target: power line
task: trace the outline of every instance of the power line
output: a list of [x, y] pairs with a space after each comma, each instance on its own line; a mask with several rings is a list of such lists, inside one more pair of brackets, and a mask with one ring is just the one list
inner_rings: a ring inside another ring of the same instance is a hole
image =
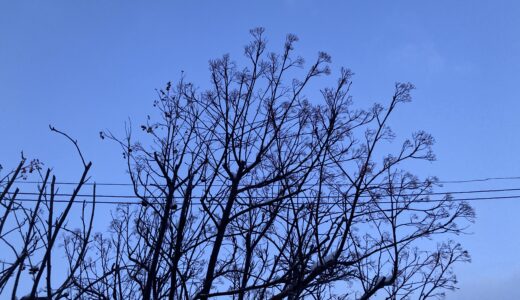
[[[456, 184], [478, 182], [482, 182], [500, 180], [520, 180], [520, 176], [510, 176], [506, 177], [494, 177], [478, 178], [463, 180], [450, 180], [436, 181], [431, 183], [446, 184]], [[95, 182], [87, 182], [82, 185], [87, 185], [108, 186], [133, 186], [133, 183], [113, 183], [103, 182], [99, 183]], [[21, 184], [42, 184], [42, 181], [33, 181], [19, 180], [15, 180], [14, 183]], [[77, 182], [69, 182], [66, 181], [62, 182], [55, 182], [56, 185], [77, 185]], [[138, 184], [139, 187], [144, 185]], [[212, 185], [215, 186], [222, 186], [220, 185]], [[154, 186], [152, 183], [150, 186]]]
[[[456, 194], [498, 193], [505, 192], [519, 192], [520, 188], [503, 188], [501, 189], [487, 189], [438, 192], [418, 193], [414, 193], [395, 195], [393, 196], [406, 197], [439, 196], [444, 196]], [[463, 180], [441, 181], [437, 183], [459, 183], [480, 182], [496, 180], [515, 180], [520, 179], [520, 176], [512, 176], [510, 177], [493, 177]], [[456, 198], [447, 199], [449, 201], [476, 201], [506, 199], [515, 199], [520, 198], [520, 194], [511, 196], [492, 196], [488, 197]], [[95, 194], [96, 198], [116, 199], [142, 199], [135, 195]], [[95, 204], [134, 205], [141, 204], [141, 201], [124, 201], [96, 200]], [[95, 185], [114, 186], [130, 186], [133, 184], [123, 183], [98, 183]], [[444, 199], [422, 199], [415, 203], [425, 203], [446, 201], [445, 197]], [[261, 196], [248, 196], [247, 199], [263, 199], [267, 201], [275, 200], [276, 198]], [[29, 198], [16, 198], [15, 201], [20, 202], [37, 202], [39, 199]], [[302, 195], [293, 197], [302, 200], [317, 199], [317, 196], [310, 196]], [[33, 196], [40, 196], [39, 192], [18, 192], [18, 195]], [[332, 196], [323, 196], [322, 194], [321, 199], [343, 199], [342, 195]], [[15, 183], [40, 184], [43, 182], [37, 181], [24, 181], [16, 180]], [[61, 197], [73, 197], [72, 193], [55, 193], [54, 196]], [[69, 203], [68, 199], [54, 199], [54, 203]], [[89, 204], [94, 204], [93, 200], [84, 200], [82, 201], [75, 201], [76, 204], [84, 203]], [[55, 182], [59, 185], [77, 185], [77, 183], [71, 182]], [[322, 201], [321, 204], [328, 205], [337, 204], [341, 202]], [[92, 197], [92, 194], [77, 194], [76, 197]], [[372, 196], [367, 194], [359, 196], [362, 198], [372, 198]], [[151, 204], [160, 204], [159, 201], [146, 201]], [[192, 196], [191, 199], [202, 199], [202, 196]], [[153, 199], [164, 198], [150, 196], [145, 199]], [[377, 201], [377, 203], [392, 203], [389, 201]], [[183, 196], [175, 196], [174, 199], [183, 199]], [[201, 202], [191, 202], [195, 205], [201, 205]], [[42, 196], [51, 196], [47, 193], [43, 193]], [[96, 183], [86, 183], [86, 185], [93, 185]], [[259, 205], [258, 202], [253, 205]]]
[[442, 181], [438, 181], [438, 183], [445, 184], [455, 184], [462, 183], [481, 182], [497, 180], [520, 180], [520, 176], [511, 176], [509, 177], [492, 177], [475, 179], [461, 180]]
[[[503, 189], [486, 189], [478, 190], [456, 191], [439, 192], [419, 193], [414, 193], [395, 195], [393, 196], [406, 197], [429, 196], [440, 195], [463, 194], [488, 193], [507, 192], [520, 191], [520, 188], [505, 188]], [[134, 199], [140, 199], [143, 198], [135, 195], [118, 195], [96, 194], [96, 198], [111, 198]], [[19, 195], [39, 196], [41, 194], [37, 192], [18, 192]], [[55, 193], [54, 196], [69, 197], [74, 195], [70, 193]], [[256, 199], [264, 199], [269, 197], [261, 196], [248, 196], [245, 198]], [[77, 194], [76, 197], [92, 197], [92, 194]], [[343, 196], [323, 196], [322, 194], [321, 198], [340, 198]], [[316, 196], [307, 196], [304, 195], [296, 197], [300, 198], [316, 198]], [[366, 198], [373, 198], [369, 195], [362, 195], [359, 197]], [[191, 196], [192, 199], [198, 199], [202, 198], [202, 196]], [[183, 199], [183, 196], [174, 196], [173, 199]], [[145, 198], [165, 198], [161, 197], [150, 196]], [[43, 193], [42, 196], [51, 196], [47, 193]], [[384, 196], [390, 196], [389, 194]]]
[[[405, 203], [423, 204], [426, 203], [451, 202], [458, 202], [465, 201], [469, 202], [478, 201], [499, 200], [514, 199], [520, 199], [520, 195], [513, 195], [509, 196], [501, 196], [479, 197], [464, 198], [424, 199], [419, 200]], [[99, 201], [95, 201], [95, 204], [126, 205], [142, 205], [142, 202], [134, 201], [109, 201], [101, 200]], [[20, 202], [36, 202], [44, 200], [25, 198], [17, 198], [13, 201]], [[79, 200], [72, 203], [75, 204], [94, 204], [94, 201], [90, 200]], [[344, 203], [338, 202], [330, 202], [320, 201], [320, 205], [340, 205]], [[399, 203], [399, 201], [393, 201], [395, 202], [384, 200], [386, 201], [378, 201], [373, 203], [384, 204]], [[54, 200], [55, 203], [69, 203], [71, 200], [55, 199]], [[267, 206], [267, 204], [261, 202], [259, 203], [253, 203], [254, 206]], [[198, 202], [192, 202], [191, 205], [202, 205], [202, 203]], [[362, 202], [358, 205], [365, 205], [370, 204], [369, 202]], [[162, 203], [156, 202], [148, 202], [148, 204], [160, 204]], [[268, 199], [264, 202], [268, 202], [271, 200]], [[305, 204], [307, 203], [302, 203], [298, 202], [298, 204]], [[327, 198], [326, 196], [321, 198]]]

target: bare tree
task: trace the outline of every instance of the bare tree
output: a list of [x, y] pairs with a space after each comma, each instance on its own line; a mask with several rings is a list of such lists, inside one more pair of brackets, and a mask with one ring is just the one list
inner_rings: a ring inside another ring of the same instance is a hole
[[[155, 114], [149, 117], [136, 133], [128, 123], [123, 139], [109, 132], [100, 132], [101, 138], [113, 140], [121, 146], [135, 196], [140, 200], [139, 205], [121, 204], [113, 211], [109, 231], [93, 234], [94, 207], [83, 206], [80, 230], [68, 230], [65, 221], [91, 166], [81, 157], [84, 170], [62, 213], [57, 218], [53, 204], [56, 193], [54, 176], [49, 182], [50, 171], [43, 175], [36, 209], [16, 205], [17, 190], [10, 193], [12, 182], [24, 168], [25, 162], [1, 182], [4, 192], [0, 199], [5, 216], [24, 215], [11, 231], [21, 234], [23, 247], [12, 245], [15, 260], [0, 273], [0, 289], [18, 272], [12, 294], [14, 299], [19, 275], [28, 261], [34, 267], [32, 289], [26, 299], [36, 299], [42, 290], [46, 299], [205, 299], [221, 297], [236, 299], [416, 299], [441, 298], [446, 290], [454, 289], [456, 282], [452, 269], [453, 264], [470, 260], [467, 252], [449, 237], [463, 232], [465, 225], [475, 217], [469, 204], [446, 197], [432, 198], [437, 178], [420, 178], [404, 169], [415, 162], [435, 160], [432, 152], [433, 138], [421, 130], [395, 147], [396, 136], [389, 127], [392, 115], [399, 106], [411, 100], [412, 84], [398, 83], [387, 105], [377, 104], [368, 109], [355, 108], [350, 93], [352, 71], [342, 68], [332, 86], [315, 90], [316, 78], [331, 74], [329, 54], [322, 53], [306, 67], [302, 58], [293, 54], [297, 37], [289, 34], [280, 53], [268, 52], [263, 28], [251, 30], [252, 40], [245, 48], [244, 68], [227, 56], [210, 61], [210, 84], [208, 88], [199, 88], [184, 78], [158, 91]], [[58, 232], [63, 232], [63, 250], [69, 266], [66, 278], [57, 284], [52, 282], [51, 265]], [[3, 235], [4, 217], [0, 229], [2, 241], [7, 243]], [[76, 142], [65, 134], [78, 149]]]
[[[85, 163], [76, 141], [64, 133], [51, 126], [51, 130], [67, 137], [76, 147], [80, 155], [83, 166], [83, 171], [71, 194], [60, 193], [56, 184], [56, 178], [49, 169], [42, 174], [42, 163], [38, 160], [27, 161], [23, 156], [17, 167], [0, 179], [1, 194], [0, 201], [2, 217], [0, 221], [0, 242], [3, 248], [0, 276], [0, 294], [16, 299], [19, 294], [25, 295], [21, 299], [29, 300], [34, 299], [57, 299], [68, 298], [72, 280], [77, 276], [76, 272], [85, 257], [87, 246], [91, 240], [90, 236], [93, 228], [93, 222], [95, 202], [95, 185], [92, 196], [92, 206], [89, 212], [87, 203], [83, 202], [80, 218], [83, 227], [75, 230], [71, 226], [77, 226], [76, 222], [70, 225], [68, 223], [71, 210], [76, 201], [81, 190], [86, 182], [91, 163]], [[53, 271], [54, 258], [57, 254], [59, 242], [64, 238], [66, 242], [72, 239], [76, 242], [74, 255], [69, 256], [68, 272], [58, 271], [60, 275]], [[17, 181], [27, 178], [32, 173], [38, 174], [41, 181], [36, 192], [22, 192], [18, 186], [12, 191]], [[33, 195], [37, 197], [28, 199], [22, 195]], [[65, 200], [62, 196], [69, 197]], [[12, 253], [6, 253], [9, 249]]]
[[292, 54], [296, 36], [289, 35], [280, 54], [267, 52], [262, 29], [253, 29], [252, 42], [245, 47], [246, 67], [240, 67], [226, 55], [210, 62], [211, 86], [203, 91], [183, 78], [175, 85], [168, 83], [165, 89], [158, 91], [157, 115], [148, 118], [137, 141], [130, 125], [123, 140], [108, 132], [102, 132], [101, 136], [117, 141], [122, 147], [135, 193], [142, 201], [139, 210], [122, 205], [115, 214], [110, 235], [99, 237], [97, 246], [106, 253], [99, 267], [85, 266], [85, 272], [93, 273], [78, 281], [79, 294], [103, 298], [158, 299], [205, 299], [222, 296], [243, 299], [357, 298], [366, 300], [376, 294], [387, 294], [389, 299], [413, 297], [425, 298], [440, 297], [446, 289], [454, 289], [455, 279], [451, 270], [452, 263], [469, 260], [467, 253], [451, 241], [441, 242], [447, 235], [462, 233], [457, 221], [473, 220], [473, 211], [466, 203], [453, 201], [449, 198], [429, 199], [437, 180], [433, 178], [420, 179], [402, 169], [404, 161], [435, 160], [431, 150], [433, 138], [425, 132], [414, 133], [395, 153], [379, 158], [395, 136], [388, 124], [392, 114], [398, 106], [411, 100], [412, 84], [398, 83], [387, 107], [378, 104], [367, 110], [355, 109], [349, 94], [352, 72], [342, 68], [335, 85], [320, 90], [322, 100], [318, 101], [306, 89], [315, 78], [330, 73], [330, 57], [322, 52], [305, 72], [303, 59]]

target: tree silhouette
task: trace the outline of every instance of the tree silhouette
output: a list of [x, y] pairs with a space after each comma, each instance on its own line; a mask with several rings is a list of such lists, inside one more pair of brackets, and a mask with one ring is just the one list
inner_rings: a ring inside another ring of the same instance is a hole
[[[79, 267], [83, 265], [93, 227], [93, 220], [95, 208], [95, 184], [92, 193], [91, 205], [87, 205], [84, 200], [79, 217], [79, 222], [71, 222], [70, 213], [74, 203], [78, 202], [78, 196], [87, 180], [87, 176], [92, 164], [85, 162], [76, 142], [64, 133], [51, 126], [51, 130], [67, 137], [76, 147], [83, 163], [83, 170], [68, 199], [56, 199], [59, 194], [57, 188], [55, 176], [51, 174], [51, 168], [42, 173], [42, 163], [36, 159], [28, 162], [24, 156], [15, 169], [0, 178], [0, 187], [2, 191], [0, 195], [0, 212], [2, 216], [0, 220], [0, 241], [2, 249], [0, 277], [0, 294], [16, 299], [21, 285], [30, 289], [22, 291], [25, 295], [21, 299], [29, 300], [38, 299], [67, 299], [70, 295], [68, 291]], [[59, 242], [64, 239], [65, 245], [72, 236], [76, 241], [75, 249], [77, 252], [69, 257], [68, 271], [56, 281], [52, 269], [55, 254], [59, 251]], [[28, 194], [17, 187], [12, 191], [14, 185], [17, 180], [26, 179], [30, 173], [37, 173], [41, 182], [37, 188], [36, 197], [29, 206], [19, 201], [19, 194]], [[64, 207], [56, 207], [56, 202], [65, 203]], [[82, 225], [81, 229], [73, 229], [73, 226]], [[42, 290], [45, 296], [37, 296]]]
[[[306, 68], [303, 58], [293, 55], [296, 36], [288, 35], [281, 53], [268, 52], [263, 28], [251, 30], [252, 40], [245, 48], [245, 67], [241, 67], [227, 55], [210, 62], [210, 86], [204, 90], [183, 78], [159, 91], [155, 112], [135, 133], [128, 124], [125, 136], [121, 138], [109, 132], [100, 132], [101, 138], [115, 141], [121, 146], [135, 194], [141, 205], [120, 204], [116, 209], [108, 232], [91, 234], [92, 223], [84, 222], [84, 230], [65, 235], [64, 248], [70, 267], [67, 278], [56, 288], [49, 282], [45, 287], [36, 279], [31, 297], [37, 297], [37, 287], [42, 287], [48, 298], [94, 299], [206, 299], [219, 297], [241, 299], [368, 299], [376, 295], [385, 299], [439, 298], [457, 283], [451, 265], [469, 259], [468, 253], [448, 237], [462, 232], [466, 223], [474, 218], [473, 210], [466, 202], [429, 198], [438, 181], [435, 177], [422, 179], [403, 169], [414, 161], [431, 161], [433, 138], [425, 132], [418, 131], [394, 150], [395, 135], [388, 125], [396, 108], [411, 100], [412, 84], [398, 82], [387, 106], [377, 104], [368, 109], [355, 108], [350, 95], [352, 71], [342, 68], [334, 85], [312, 92], [315, 78], [331, 74], [329, 54], [322, 53]], [[7, 215], [13, 211], [8, 207], [16, 193], [1, 202]], [[46, 235], [54, 239], [60, 226], [57, 222]], [[40, 264], [50, 269], [51, 264], [45, 255]], [[22, 270], [22, 264], [15, 264], [13, 270]], [[78, 191], [84, 182], [84, 175], [78, 184]], [[86, 175], [90, 166], [84, 163]], [[54, 178], [50, 186], [53, 195]]]

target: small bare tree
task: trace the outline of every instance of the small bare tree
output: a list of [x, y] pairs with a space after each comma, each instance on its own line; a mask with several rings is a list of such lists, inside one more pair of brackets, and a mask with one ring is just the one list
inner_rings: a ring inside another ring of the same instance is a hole
[[[70, 213], [74, 205], [78, 200], [78, 196], [86, 181], [91, 164], [85, 162], [75, 140], [51, 126], [51, 130], [67, 137], [76, 147], [83, 163], [83, 172], [71, 194], [60, 193], [56, 184], [56, 177], [52, 175], [50, 169], [42, 173], [42, 164], [37, 160], [27, 161], [23, 156], [17, 167], [3, 176], [0, 180], [0, 212], [2, 216], [0, 220], [0, 241], [2, 252], [2, 257], [0, 273], [0, 294], [17, 300], [19, 294], [25, 295], [20, 299], [29, 300], [58, 299], [69, 298], [69, 291], [73, 281], [80, 274], [76, 274], [85, 257], [87, 248], [91, 240], [95, 203], [95, 185], [93, 191], [90, 212], [87, 203], [83, 201], [79, 220], [82, 226], [80, 229], [73, 229], [78, 223], [68, 224]], [[67, 272], [63, 272], [64, 265], [60, 264], [58, 271], [53, 270], [54, 257], [60, 253], [58, 245], [63, 238], [67, 246], [73, 240], [74, 247], [65, 247], [65, 249], [74, 249], [73, 253], [67, 252], [68, 256]], [[32, 173], [38, 174], [41, 182], [38, 186], [36, 192], [28, 191], [21, 191], [19, 187], [14, 188], [18, 180], [25, 179]]]

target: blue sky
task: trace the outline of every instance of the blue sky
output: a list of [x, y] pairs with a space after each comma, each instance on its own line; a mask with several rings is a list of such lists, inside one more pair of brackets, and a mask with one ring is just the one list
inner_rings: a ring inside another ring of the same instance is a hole
[[[209, 77], [207, 61], [224, 53], [240, 58], [242, 47], [248, 40], [248, 29], [258, 26], [266, 27], [271, 47], [280, 49], [286, 33], [296, 33], [301, 39], [297, 46], [298, 52], [310, 60], [322, 49], [332, 55], [334, 71], [345, 65], [356, 73], [352, 93], [357, 104], [364, 105], [388, 100], [395, 81], [411, 81], [417, 86], [412, 103], [402, 108], [394, 117], [393, 128], [401, 137], [422, 128], [433, 134], [437, 142], [435, 148], [438, 160], [432, 164], [422, 165], [418, 173], [438, 176], [446, 180], [503, 176], [520, 176], [519, 99], [518, 85], [520, 64], [520, 1], [312, 1], [308, 0], [256, 1], [95, 1], [69, 1], [0, 1], [0, 130], [1, 134], [0, 163], [13, 167], [21, 149], [30, 157], [37, 157], [54, 168], [63, 180], [76, 179], [80, 164], [69, 143], [48, 131], [48, 124], [52, 124], [76, 137], [87, 157], [94, 162], [92, 174], [97, 181], [124, 181], [125, 171], [117, 146], [99, 140], [98, 131], [105, 129], [122, 132], [124, 122], [130, 118], [136, 126], [151, 112], [156, 88], [161, 88], [168, 80], [176, 80], [183, 70], [189, 79], [204, 87]], [[519, 201], [505, 200], [476, 203], [478, 221], [470, 230], [474, 234], [460, 238], [473, 255], [473, 263], [457, 267], [461, 289], [447, 299], [520, 299], [520, 293], [515, 284], [520, 278], [520, 240]], [[478, 188], [519, 187], [520, 182], [498, 181], [484, 184], [445, 186], [447, 190]]]

